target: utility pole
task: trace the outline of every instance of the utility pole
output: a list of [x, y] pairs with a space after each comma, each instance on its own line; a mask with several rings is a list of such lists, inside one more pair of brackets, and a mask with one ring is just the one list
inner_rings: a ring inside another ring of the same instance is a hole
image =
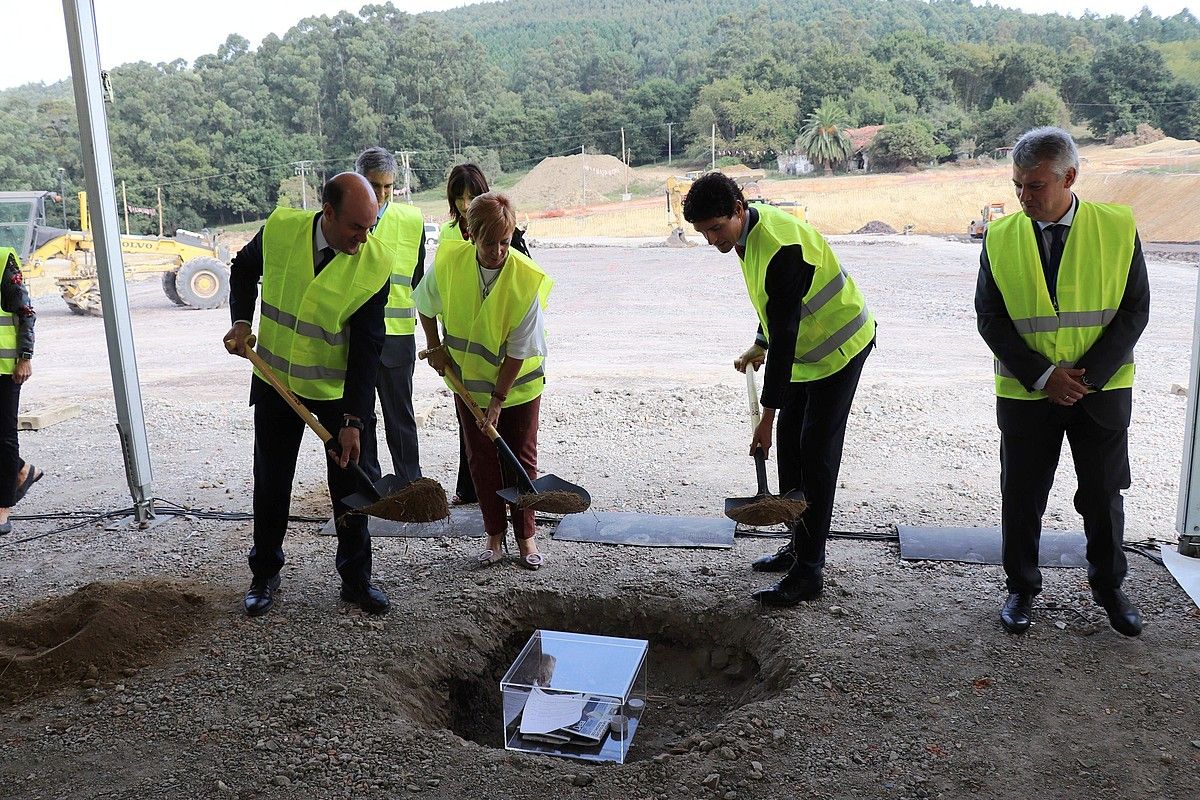
[[125, 234], [127, 237], [130, 233], [129, 226], [129, 213], [126, 190], [126, 183], [122, 179], [121, 186]]
[[404, 193], [406, 200], [409, 204], [413, 204], [411, 190], [411, 173], [410, 158], [416, 151], [402, 150], [404, 151], [396, 151], [396, 155], [400, 156], [404, 180]]
[[[581, 193], [580, 206], [586, 206], [586, 171], [587, 167], [585, 158], [581, 158]], [[581, 145], [581, 157], [586, 157], [586, 145]]]
[[158, 219], [159, 237], [163, 237], [163, 207], [161, 186], [156, 186], [157, 193]]
[[622, 200], [627, 201], [630, 199], [629, 186], [629, 175], [628, 152], [626, 148], [625, 134], [623, 126], [621, 128], [621, 139], [622, 157], [625, 167], [625, 188]]
[[59, 167], [57, 170], [58, 174], [60, 191], [59, 193], [62, 212], [62, 222], [64, 230], [68, 228], [66, 204], [65, 183], [65, 168]]
[[668, 166], [672, 165], [672, 127], [673, 123], [667, 123], [668, 133]]
[[312, 167], [313, 162], [310, 160], [295, 161], [295, 173], [301, 178], [302, 200], [302, 209], [307, 210], [307, 182], [306, 177], [307, 173]]
[[711, 162], [710, 169], [715, 171], [715, 141], [716, 127], [715, 122], [712, 126], [711, 149]]

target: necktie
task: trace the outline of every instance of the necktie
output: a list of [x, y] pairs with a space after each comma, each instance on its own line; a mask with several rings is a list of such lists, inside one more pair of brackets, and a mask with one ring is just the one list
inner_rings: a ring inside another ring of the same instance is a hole
[[1051, 237], [1046, 273], [1048, 289], [1052, 300], [1057, 308], [1056, 284], [1069, 226], [1056, 224], [1048, 227]]
[[318, 257], [315, 266], [315, 272], [319, 273], [321, 269], [329, 263], [333, 259], [337, 252], [331, 247], [328, 246], [321, 249], [318, 253]]

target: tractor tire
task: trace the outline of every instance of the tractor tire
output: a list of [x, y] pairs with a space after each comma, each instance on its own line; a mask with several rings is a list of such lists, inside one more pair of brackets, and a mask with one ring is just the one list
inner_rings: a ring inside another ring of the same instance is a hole
[[178, 270], [175, 270], [162, 273], [162, 287], [165, 295], [176, 305], [182, 306], [187, 305], [180, 296], [176, 287], [177, 274]]
[[230, 290], [228, 267], [213, 257], [199, 257], [186, 262], [180, 267], [175, 276], [175, 289], [183, 305], [199, 309], [215, 309], [227, 303]]

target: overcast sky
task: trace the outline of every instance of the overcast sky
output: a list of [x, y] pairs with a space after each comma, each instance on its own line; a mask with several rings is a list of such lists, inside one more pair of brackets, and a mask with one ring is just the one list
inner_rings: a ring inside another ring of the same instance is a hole
[[[357, 12], [367, 0], [206, 0], [193, 4], [140, 0], [94, 0], [100, 43], [100, 57], [105, 67], [141, 60], [157, 63], [182, 58], [190, 62], [202, 54], [214, 52], [230, 33], [240, 33], [256, 47], [268, 33], [283, 34], [303, 17], [347, 11]], [[32, 82], [54, 82], [70, 75], [61, 2], [57, 0], [2, 0], [5, 35], [0, 52], [0, 89]], [[1035, 12], [1079, 15], [1088, 9], [1100, 14], [1136, 15], [1145, 4], [1158, 16], [1170, 16], [1189, 6], [1181, 0], [1000, 0], [994, 4]], [[470, 4], [464, 0], [392, 0], [399, 9], [414, 13]], [[1200, 7], [1200, 0], [1193, 0], [1191, 5]]]

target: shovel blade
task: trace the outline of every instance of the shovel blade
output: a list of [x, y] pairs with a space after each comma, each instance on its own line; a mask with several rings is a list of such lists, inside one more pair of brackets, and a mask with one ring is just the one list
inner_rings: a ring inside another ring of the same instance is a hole
[[[575, 495], [582, 500], [584, 507], [581, 511], [590, 506], [591, 500], [590, 494], [583, 488], [551, 474], [544, 474], [532, 482], [532, 486], [537, 494], [553, 492], [563, 492]], [[496, 491], [498, 495], [504, 500], [511, 505], [517, 504], [522, 496], [519, 487], [514, 486]]]
[[725, 498], [724, 512], [726, 516], [729, 516], [738, 509], [757, 502], [770, 495], [757, 495], [751, 497], [729, 498]]
[[382, 498], [397, 493], [411, 482], [394, 475], [386, 475], [372, 484], [374, 494], [365, 488], [343, 499], [343, 503], [353, 510], [359, 510], [373, 504]]

